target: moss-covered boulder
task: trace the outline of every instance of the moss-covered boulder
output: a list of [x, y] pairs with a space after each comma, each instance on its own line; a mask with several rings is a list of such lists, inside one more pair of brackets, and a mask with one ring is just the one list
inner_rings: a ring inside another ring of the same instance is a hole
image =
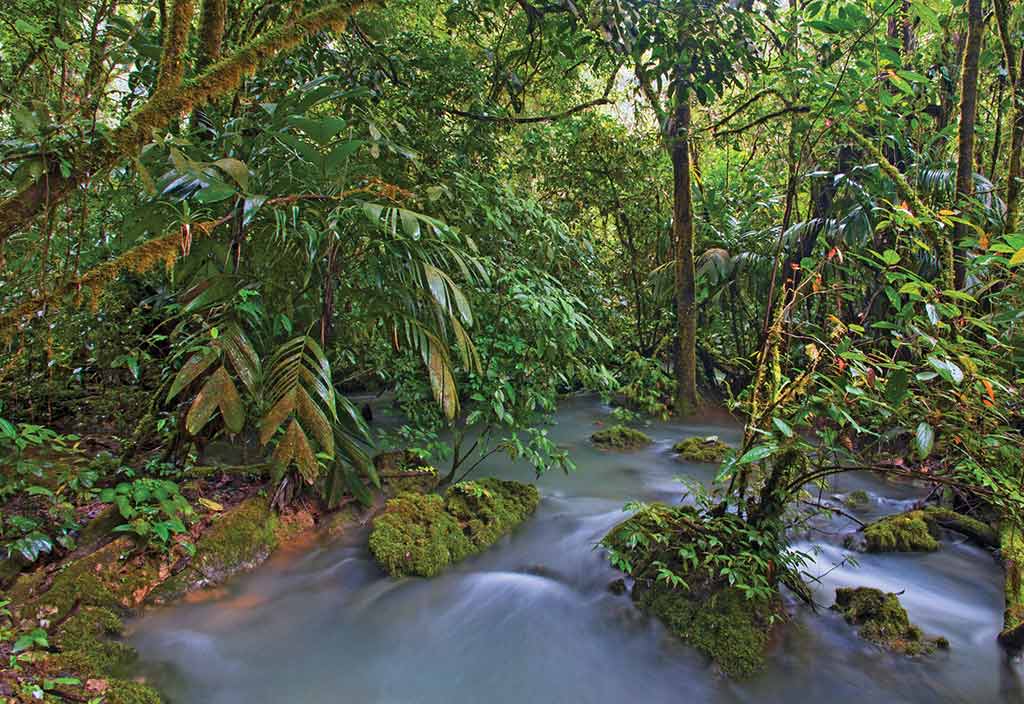
[[862, 509], [868, 506], [871, 502], [869, 494], [863, 490], [855, 490], [846, 495], [843, 499], [843, 502], [847, 507], [855, 509]]
[[937, 648], [948, 648], [950, 643], [944, 638], [926, 638], [919, 627], [911, 623], [906, 611], [899, 602], [897, 595], [866, 587], [851, 588], [837, 588], [836, 601], [832, 608], [840, 612], [848, 624], [859, 627], [858, 633], [861, 637], [895, 652], [911, 655], [921, 655], [931, 653]]
[[444, 495], [404, 493], [388, 501], [384, 512], [375, 519], [369, 540], [370, 551], [385, 570], [393, 576], [434, 576], [450, 565], [488, 547], [534, 512], [539, 502], [539, 493], [535, 486], [490, 478], [476, 481], [461, 482], [450, 487]]
[[716, 437], [692, 437], [684, 439], [673, 446], [673, 451], [678, 454], [680, 458], [688, 461], [704, 463], [721, 463], [731, 448]]
[[266, 498], [257, 496], [245, 500], [241, 504], [218, 516], [216, 522], [204, 531], [196, 545], [195, 555], [182, 571], [163, 582], [154, 592], [151, 600], [160, 603], [175, 599], [190, 591], [220, 583], [237, 573], [251, 569], [265, 561], [278, 544], [277, 530], [278, 520]]
[[882, 518], [866, 526], [863, 532], [865, 548], [870, 552], [929, 552], [939, 549], [938, 537], [943, 528], [961, 533], [973, 541], [985, 547], [995, 547], [998, 543], [998, 536], [992, 528], [983, 522], [948, 509], [937, 507], [929, 507]]
[[[680, 562], [677, 551], [666, 543], [637, 539], [638, 535], [664, 530], [666, 526], [682, 526], [682, 532], [694, 530], [707, 534], [716, 530], [718, 526], [706, 521], [691, 507], [672, 507], [656, 504], [614, 527], [603, 539], [602, 544], [629, 561], [634, 579], [632, 598], [639, 607], [657, 618], [678, 638], [708, 656], [727, 675], [737, 678], [749, 677], [764, 668], [766, 651], [772, 626], [782, 614], [781, 600], [777, 593], [768, 598], [750, 598], [739, 589], [732, 586], [717, 573]], [[685, 585], [674, 586], [658, 577], [659, 570], [649, 568], [654, 564], [666, 565], [685, 581]], [[723, 544], [731, 539], [723, 533]], [[730, 516], [718, 520], [732, 521]]]
[[928, 552], [937, 550], [940, 545], [922, 511], [912, 511], [907, 513], [884, 517], [866, 526], [863, 532], [866, 551], [871, 552]]
[[621, 425], [615, 425], [596, 432], [591, 435], [591, 441], [597, 446], [603, 449], [628, 450], [645, 446], [651, 443], [652, 439], [641, 431]]

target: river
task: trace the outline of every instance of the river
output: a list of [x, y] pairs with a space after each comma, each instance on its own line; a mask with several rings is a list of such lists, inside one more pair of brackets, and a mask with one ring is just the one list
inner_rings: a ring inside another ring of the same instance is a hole
[[[739, 425], [709, 418], [707, 424], [656, 423], [645, 429], [656, 441], [645, 450], [623, 453], [600, 452], [588, 442], [597, 422], [610, 423], [609, 409], [590, 395], [566, 400], [550, 435], [569, 450], [579, 469], [570, 476], [552, 472], [538, 481], [543, 498], [536, 515], [492, 549], [431, 580], [387, 578], [370, 559], [362, 534], [277, 555], [259, 569], [230, 581], [215, 599], [152, 610], [130, 624], [130, 642], [141, 652], [140, 670], [175, 704], [257, 704], [285, 702], [316, 704], [473, 704], [675, 702], [707, 703], [938, 704], [1024, 703], [1024, 665], [1008, 663], [995, 642], [1002, 616], [1002, 573], [990, 554], [950, 535], [933, 554], [856, 555], [858, 567], [843, 563], [842, 537], [856, 525], [837, 516], [797, 546], [816, 555], [810, 572], [825, 575], [814, 587], [815, 598], [827, 608], [838, 585], [866, 585], [898, 592], [912, 619], [929, 634], [948, 637], [951, 649], [920, 660], [890, 654], [864, 641], [835, 612], [792, 604], [793, 618], [772, 645], [766, 672], [738, 683], [722, 677], [704, 657], [673, 639], [657, 622], [637, 612], [627, 596], [613, 596], [606, 587], [617, 575], [594, 545], [623, 516], [622, 507], [629, 500], [677, 501], [682, 491], [676, 476], [711, 480], [712, 467], [678, 462], [669, 450], [675, 441], [689, 435], [715, 435], [732, 444], [740, 439]], [[858, 474], [840, 478], [832, 492], [869, 491], [871, 505], [856, 512], [862, 520], [902, 510], [923, 492]], [[531, 470], [496, 457], [479, 474], [530, 481]]]

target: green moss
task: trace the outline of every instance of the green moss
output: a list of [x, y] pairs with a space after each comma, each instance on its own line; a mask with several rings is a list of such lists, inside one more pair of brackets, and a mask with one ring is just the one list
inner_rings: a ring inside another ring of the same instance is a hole
[[981, 546], [994, 548], [999, 545], [999, 536], [993, 528], [984, 522], [949, 509], [931, 506], [923, 509], [924, 517], [928, 522], [962, 534]]
[[473, 551], [473, 545], [452, 516], [445, 511], [444, 500], [438, 495], [424, 495], [413, 493], [406, 493], [388, 501], [385, 512], [375, 519], [369, 539], [369, 548], [375, 558], [391, 576], [435, 576], [450, 564], [464, 558]]
[[147, 684], [133, 681], [115, 679], [108, 681], [108, 688], [104, 696], [104, 703], [109, 704], [162, 704], [162, 700], [156, 690]]
[[862, 490], [857, 490], [850, 493], [845, 497], [844, 502], [848, 507], [855, 508], [862, 508], [870, 504], [870, 497], [866, 491]]
[[948, 648], [948, 642], [945, 638], [933, 639], [925, 638], [920, 628], [910, 622], [906, 611], [901, 605], [896, 595], [871, 588], [860, 587], [856, 588], [840, 588], [836, 590], [836, 601], [833, 608], [841, 613], [849, 624], [860, 627], [858, 632], [861, 637], [894, 651], [910, 655], [931, 654], [937, 647]]
[[1007, 637], [1014, 631], [1024, 625], [1024, 539], [1020, 528], [1015, 526], [1011, 521], [1006, 521], [1001, 530], [1001, 545], [1000, 549], [1005, 569], [1005, 604], [1003, 638]]
[[713, 522], [703, 520], [694, 507], [651, 504], [642, 511], [614, 527], [602, 540], [602, 544], [629, 560], [635, 573], [639, 565], [649, 565], [656, 561], [667, 565], [687, 583], [676, 587], [655, 578], [651, 571], [634, 576], [633, 598], [642, 609], [655, 616], [678, 638], [711, 658], [725, 674], [737, 678], [747, 677], [763, 669], [773, 617], [781, 613], [779, 597], [752, 599], [705, 569], [694, 569], [688, 564], [681, 564], [675, 551], [664, 544], [647, 539], [634, 544], [638, 536], [660, 533], [672, 526], [700, 525], [703, 533], [715, 530]]
[[774, 609], [769, 604], [748, 600], [738, 589], [724, 588], [700, 600], [682, 589], [673, 589], [658, 582], [641, 595], [638, 602], [643, 608], [659, 618], [675, 635], [712, 659], [727, 675], [737, 678], [747, 677], [761, 671], [765, 664], [764, 654], [768, 641], [765, 613]]
[[488, 547], [531, 514], [539, 504], [539, 493], [533, 485], [495, 479], [485, 479], [471, 482], [461, 482], [449, 488], [445, 496], [404, 493], [388, 501], [385, 511], [375, 519], [369, 540], [371, 553], [388, 573], [394, 576], [434, 576], [451, 564]]
[[726, 444], [713, 437], [689, 437], [675, 444], [672, 450], [684, 459], [693, 462], [712, 463], [721, 463], [731, 448]]
[[136, 653], [129, 645], [110, 639], [123, 633], [123, 622], [118, 614], [104, 607], [82, 607], [75, 615], [66, 622], [56, 638], [56, 643], [66, 655], [77, 653], [80, 665], [79, 669], [93, 675], [103, 675], [111, 673], [135, 659]]
[[596, 445], [605, 449], [635, 449], [646, 445], [653, 441], [643, 432], [621, 425], [615, 425], [596, 432], [591, 437], [591, 441]]
[[445, 494], [446, 511], [456, 519], [470, 538], [476, 548], [481, 550], [491, 545], [507, 532], [531, 515], [538, 506], [540, 498], [539, 492], [534, 485], [491, 478], [475, 481], [464, 481], [450, 487]]
[[278, 545], [277, 532], [278, 520], [265, 498], [256, 496], [246, 500], [233, 509], [219, 516], [218, 521], [206, 530], [197, 543], [195, 555], [187, 569], [165, 581], [154, 593], [155, 601], [166, 601], [198, 587], [219, 583], [236, 573], [251, 568], [264, 561]]
[[998, 543], [997, 535], [991, 527], [981, 521], [945, 508], [927, 507], [927, 508], [885, 517], [867, 526], [864, 530], [867, 551], [872, 552], [905, 552], [934, 551], [939, 548], [938, 536], [940, 527], [961, 533], [980, 545], [987, 547], [995, 547]]
[[925, 519], [924, 513], [920, 511], [912, 511], [908, 513], [885, 517], [867, 526], [863, 531], [868, 552], [905, 552], [934, 551], [939, 548], [939, 544], [932, 532], [933, 528]]

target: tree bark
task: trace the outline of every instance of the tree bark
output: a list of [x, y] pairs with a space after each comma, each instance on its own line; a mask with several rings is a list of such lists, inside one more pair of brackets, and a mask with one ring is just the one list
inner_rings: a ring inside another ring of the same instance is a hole
[[[977, 111], [979, 62], [984, 28], [984, 19], [980, 0], [968, 0], [968, 28], [961, 76], [960, 117], [958, 136], [958, 161], [956, 177], [956, 194], [961, 208], [965, 208], [973, 195], [974, 155], [975, 130]], [[955, 259], [955, 281], [957, 288], [962, 288], [965, 275], [965, 264], [963, 252], [958, 249]], [[967, 226], [958, 222], [955, 231], [955, 236], [958, 242], [967, 236]]]
[[1010, 8], [1008, 0], [996, 0], [995, 5], [996, 22], [1004, 54], [1004, 59], [1011, 91], [1012, 110], [1010, 146], [1007, 169], [1007, 179], [1005, 191], [1006, 214], [1005, 219], [1005, 232], [1015, 232], [1019, 210], [1021, 170], [1021, 155], [1024, 144], [1024, 69], [1024, 46], [1015, 47], [1011, 38], [1009, 23]]
[[674, 177], [673, 228], [675, 291], [677, 319], [676, 376], [677, 387], [675, 409], [677, 415], [684, 416], [694, 413], [699, 405], [696, 382], [696, 304], [692, 190], [691, 186], [689, 133], [691, 122], [690, 96], [683, 87], [677, 84], [675, 94], [676, 106], [669, 136]]
[[152, 138], [153, 132], [167, 126], [171, 121], [210, 101], [233, 91], [241, 84], [243, 76], [264, 62], [326, 28], [341, 31], [349, 17], [367, 5], [378, 4], [381, 0], [343, 0], [334, 2], [301, 17], [294, 22], [274, 29], [211, 66], [201, 74], [178, 85], [156, 90], [147, 101], [98, 144], [88, 144], [70, 160], [80, 167], [68, 177], [62, 176], [56, 163], [40, 178], [15, 195], [0, 202], [0, 247], [13, 234], [29, 226], [36, 215], [65, 198], [89, 178], [104, 174], [126, 157], [133, 155]]

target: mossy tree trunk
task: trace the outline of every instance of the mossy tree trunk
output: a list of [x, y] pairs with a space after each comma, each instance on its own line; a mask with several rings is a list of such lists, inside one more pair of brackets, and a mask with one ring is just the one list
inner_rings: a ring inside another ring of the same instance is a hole
[[1012, 232], [1016, 229], [1019, 207], [1022, 171], [1022, 148], [1024, 148], [1024, 69], [1024, 44], [1017, 46], [1013, 42], [1010, 24], [1010, 0], [995, 0], [995, 11], [996, 23], [1004, 55], [1004, 61], [1011, 90], [1012, 108], [1010, 146], [1008, 157], [1005, 196], [1006, 209], [1005, 220], [1005, 232]]
[[677, 323], [675, 374], [677, 385], [675, 407], [677, 415], [686, 416], [696, 411], [699, 404], [696, 385], [696, 303], [692, 189], [691, 184], [690, 143], [691, 109], [688, 89], [677, 82], [675, 89], [675, 109], [668, 136], [670, 143], [674, 182], [673, 223], [672, 231], [675, 262], [674, 270]]
[[[980, 0], [968, 0], [968, 29], [961, 75], [960, 116], [958, 135], [958, 160], [956, 176], [956, 192], [960, 207], [967, 206], [969, 199], [973, 196], [975, 127], [977, 114], [979, 63], [984, 27], [984, 19]], [[965, 263], [961, 253], [955, 260], [955, 281], [958, 287], [962, 287], [965, 275]], [[958, 241], [967, 236], [967, 226], [957, 222], [955, 234]]]

